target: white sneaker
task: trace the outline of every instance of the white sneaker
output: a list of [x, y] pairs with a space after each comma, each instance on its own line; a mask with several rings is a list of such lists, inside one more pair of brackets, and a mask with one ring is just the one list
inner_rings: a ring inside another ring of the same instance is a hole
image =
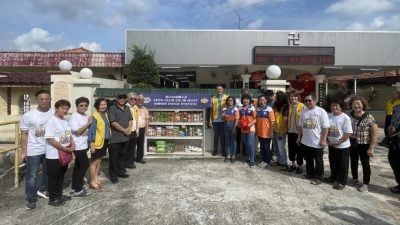
[[267, 163], [266, 164], [263, 160], [262, 162], [258, 164], [258, 167], [263, 168], [264, 168]]
[[368, 185], [364, 184], [362, 184], [362, 185], [358, 190], [359, 192], [366, 193], [368, 192]]
[[47, 191], [44, 191], [42, 192], [38, 190], [37, 193], [37, 195], [43, 198], [48, 199], [49, 197], [49, 195]]

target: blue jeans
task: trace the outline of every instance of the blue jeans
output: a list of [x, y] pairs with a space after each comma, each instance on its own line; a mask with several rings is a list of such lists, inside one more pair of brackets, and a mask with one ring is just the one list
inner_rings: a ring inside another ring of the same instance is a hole
[[273, 142], [273, 149], [277, 150], [276, 151], [277, 160], [278, 164], [285, 166], [287, 166], [287, 159], [286, 146], [285, 148], [286, 142], [286, 134], [282, 136], [278, 137], [278, 133], [274, 133]]
[[271, 142], [271, 138], [266, 138], [258, 137], [260, 144], [260, 149], [261, 157], [262, 161], [268, 164], [272, 163], [271, 162], [271, 148], [270, 150]]
[[224, 123], [225, 142], [226, 157], [234, 157], [236, 153], [236, 134], [232, 132], [236, 131], [236, 128], [235, 130], [233, 129], [235, 121], [229, 121]]
[[225, 155], [225, 145], [224, 128], [224, 122], [213, 122], [214, 140], [214, 147], [213, 151], [216, 155], [218, 152], [218, 141], [220, 141], [221, 147], [221, 154], [224, 155]]
[[255, 137], [255, 133], [242, 133], [241, 137], [243, 141], [245, 144], [246, 151], [247, 153], [247, 157], [250, 162], [250, 163], [254, 163], [255, 152], [254, 143]]
[[42, 168], [42, 176], [41, 183], [39, 187], [40, 192], [41, 191], [47, 191], [48, 179], [46, 161], [45, 154], [41, 154], [43, 155], [31, 156], [27, 156], [26, 165], [26, 180], [25, 189], [26, 197], [27, 201], [32, 202], [36, 202], [37, 200], [37, 177], [40, 166], [41, 164]]

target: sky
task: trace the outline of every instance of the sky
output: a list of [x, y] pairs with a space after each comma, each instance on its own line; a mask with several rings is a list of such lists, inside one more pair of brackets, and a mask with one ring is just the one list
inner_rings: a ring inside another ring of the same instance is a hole
[[125, 30], [130, 29], [218, 29], [267, 30], [278, 30], [353, 31], [400, 31], [400, 0], [67, 0], [1, 0], [0, 4], [2, 11], [0, 22], [0, 51], [57, 51], [67, 49], [83, 47], [95, 52], [123, 52], [125, 47]]

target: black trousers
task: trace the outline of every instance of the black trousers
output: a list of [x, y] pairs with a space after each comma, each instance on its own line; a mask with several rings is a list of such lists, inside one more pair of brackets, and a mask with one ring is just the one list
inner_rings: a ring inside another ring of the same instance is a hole
[[332, 179], [343, 185], [346, 185], [347, 183], [348, 176], [349, 162], [350, 148], [347, 148], [341, 149], [329, 146], [329, 158], [331, 174]]
[[137, 152], [136, 161], [140, 161], [143, 160], [144, 154], [144, 146], [145, 130], [147, 128], [139, 128], [139, 136], [137, 138]]
[[136, 151], [137, 139], [137, 135], [136, 131], [130, 133], [127, 149], [126, 165], [134, 165]]
[[398, 141], [394, 142], [393, 140], [389, 148], [388, 159], [391, 167], [394, 173], [396, 182], [400, 185], [400, 147]]
[[213, 147], [214, 147], [213, 151], [216, 155], [218, 152], [218, 142], [220, 142], [221, 150], [221, 155], [225, 156], [225, 140], [224, 127], [224, 123], [222, 122], [213, 122], [214, 140]]
[[297, 145], [296, 141], [298, 137], [298, 134], [294, 133], [288, 133], [288, 144], [289, 160], [293, 162], [294, 161], [296, 161], [297, 165], [301, 166], [302, 165], [303, 165], [304, 160], [303, 148], [300, 147], [302, 146]]
[[114, 180], [117, 179], [117, 175], [125, 173], [126, 150], [128, 144], [128, 140], [127, 142], [113, 143], [109, 144], [109, 170], [110, 180]]
[[53, 201], [62, 197], [62, 193], [63, 187], [64, 176], [68, 168], [68, 166], [61, 166], [59, 160], [60, 159], [46, 159], [47, 168], [48, 176], [48, 183], [49, 201]]
[[321, 148], [313, 148], [302, 144], [301, 146], [303, 149], [304, 153], [304, 157], [306, 161], [306, 173], [310, 178], [314, 178], [322, 180], [323, 178], [324, 171], [323, 158], [323, 149]]
[[75, 159], [75, 161], [72, 175], [72, 179], [71, 188], [76, 192], [78, 192], [82, 190], [84, 182], [84, 177], [89, 166], [89, 160], [87, 154], [87, 149], [83, 150], [74, 151]]
[[242, 154], [245, 155], [246, 153], [245, 145], [243, 142], [241, 146], [241, 128], [238, 126], [236, 129], [236, 144], [237, 142], [236, 154], [239, 154], [241, 149], [242, 149]]
[[367, 151], [369, 147], [369, 144], [356, 144], [353, 140], [352, 143], [350, 150], [351, 171], [353, 179], [358, 179], [358, 161], [360, 160], [362, 165], [363, 173], [363, 183], [367, 185], [370, 183], [371, 170], [370, 163], [370, 159], [368, 155], [367, 156]]

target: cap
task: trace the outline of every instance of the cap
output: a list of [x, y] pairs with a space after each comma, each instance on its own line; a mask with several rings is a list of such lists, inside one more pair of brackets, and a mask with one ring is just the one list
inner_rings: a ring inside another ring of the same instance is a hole
[[127, 98], [127, 94], [125, 93], [119, 93], [115, 96], [119, 99], [124, 98], [126, 99]]

